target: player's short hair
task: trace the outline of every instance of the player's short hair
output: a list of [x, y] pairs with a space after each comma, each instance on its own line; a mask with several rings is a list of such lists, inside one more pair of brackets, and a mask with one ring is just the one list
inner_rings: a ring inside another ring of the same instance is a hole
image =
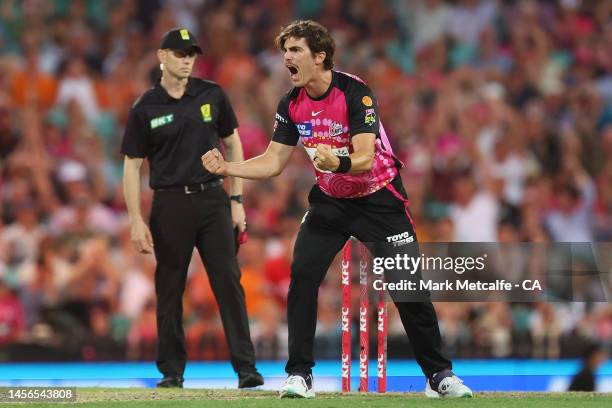
[[334, 66], [333, 59], [335, 48], [335, 43], [328, 31], [323, 25], [311, 20], [297, 20], [282, 28], [275, 40], [276, 45], [281, 51], [285, 51], [284, 45], [286, 40], [291, 37], [298, 38], [304, 38], [312, 53], [326, 52], [326, 56], [323, 63], [326, 70], [331, 70]]

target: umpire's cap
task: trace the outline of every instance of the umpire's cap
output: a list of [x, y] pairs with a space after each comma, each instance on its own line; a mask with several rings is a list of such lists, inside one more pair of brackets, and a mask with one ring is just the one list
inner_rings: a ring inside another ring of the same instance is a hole
[[176, 51], [182, 51], [193, 50], [202, 55], [202, 50], [195, 41], [195, 37], [185, 28], [175, 28], [165, 33], [162, 38], [160, 45], [160, 49], [168, 49]]

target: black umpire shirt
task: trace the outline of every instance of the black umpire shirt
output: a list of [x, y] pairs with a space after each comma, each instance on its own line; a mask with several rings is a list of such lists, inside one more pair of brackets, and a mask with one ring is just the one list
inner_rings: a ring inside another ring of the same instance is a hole
[[213, 82], [190, 77], [185, 92], [181, 99], [172, 98], [158, 82], [154, 87], [143, 94], [134, 104], [130, 112], [121, 148], [121, 153], [133, 158], [148, 158], [150, 165], [150, 185], [151, 189], [174, 187], [210, 182], [221, 178], [208, 172], [201, 163], [201, 156], [210, 149], [219, 147], [219, 139], [229, 137], [238, 126], [237, 120], [230, 103], [220, 86]]

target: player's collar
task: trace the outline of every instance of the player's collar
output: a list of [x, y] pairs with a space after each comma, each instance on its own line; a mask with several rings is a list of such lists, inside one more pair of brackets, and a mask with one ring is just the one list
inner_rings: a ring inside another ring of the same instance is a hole
[[330, 84], [328, 88], [321, 96], [317, 97], [313, 97], [309, 95], [305, 88], [304, 87], [304, 91], [308, 97], [312, 100], [317, 101], [323, 100], [325, 98], [329, 95], [336, 84], [337, 80], [337, 75], [336, 71], [332, 70], [331, 69], [332, 76]]

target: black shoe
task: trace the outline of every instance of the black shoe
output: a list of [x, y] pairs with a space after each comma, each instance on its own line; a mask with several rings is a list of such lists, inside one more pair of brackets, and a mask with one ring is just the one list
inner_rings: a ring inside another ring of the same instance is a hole
[[264, 380], [262, 376], [259, 372], [255, 371], [256, 372], [247, 372], [239, 373], [238, 376], [239, 381], [238, 384], [238, 388], [250, 388], [259, 386], [264, 384]]
[[183, 388], [183, 384], [184, 380], [182, 377], [165, 377], [158, 382], [157, 381], [156, 387], [159, 388]]

